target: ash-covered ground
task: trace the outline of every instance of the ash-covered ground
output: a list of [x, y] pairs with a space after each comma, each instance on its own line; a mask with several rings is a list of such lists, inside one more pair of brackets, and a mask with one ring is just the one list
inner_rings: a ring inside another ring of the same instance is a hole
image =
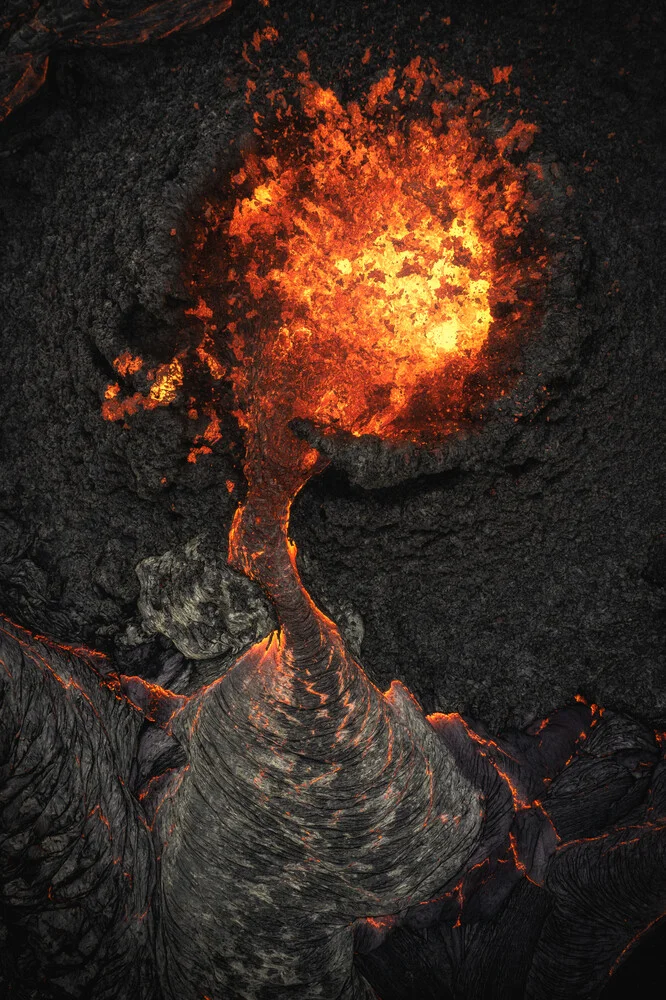
[[[100, 409], [115, 357], [128, 348], [155, 364], [168, 360], [187, 334], [184, 310], [194, 305], [180, 279], [180, 248], [204, 193], [254, 127], [245, 99], [246, 81], [308, 53], [312, 77], [347, 100], [417, 54], [436, 57], [445, 71], [487, 84], [495, 66], [508, 66], [527, 118], [540, 126], [534, 145], [557, 192], [547, 219], [562, 259], [525, 353], [526, 380], [546, 386], [539, 407], [509, 410], [438, 463], [415, 460], [411, 477], [392, 475], [360, 445], [308, 486], [295, 505], [292, 527], [306, 585], [328, 611], [342, 616], [361, 645], [360, 660], [379, 687], [401, 678], [429, 711], [464, 711], [493, 727], [526, 722], [581, 693], [593, 701], [653, 720], [666, 713], [664, 638], [666, 629], [665, 372], [663, 253], [663, 15], [658, 5], [583, 3], [479, 4], [275, 2], [235, 5], [207, 27], [127, 50], [64, 47], [52, 53], [43, 89], [0, 125], [1, 328], [0, 607], [26, 627], [112, 652], [133, 669], [155, 676], [175, 649], [140, 622], [138, 563], [174, 550], [203, 552], [224, 553], [231, 515], [244, 489], [238, 440], [232, 433], [194, 464], [186, 460], [198, 424], [187, 417], [187, 400], [133, 417], [127, 427], [101, 420]], [[215, 632], [215, 592], [205, 589], [198, 599], [199, 627]], [[221, 668], [203, 658], [189, 662], [189, 687]], [[255, 50], [251, 39], [269, 23], [278, 29], [278, 39]]]

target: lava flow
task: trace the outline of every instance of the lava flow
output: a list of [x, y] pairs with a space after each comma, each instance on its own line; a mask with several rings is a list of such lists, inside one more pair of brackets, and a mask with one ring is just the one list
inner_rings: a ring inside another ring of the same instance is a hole
[[155, 0], [138, 9], [134, 4], [107, 3], [102, 0], [71, 0], [54, 5], [37, 0], [27, 4], [5, 4], [0, 31], [10, 33], [10, 41], [3, 54], [2, 78], [0, 82], [0, 122], [40, 89], [46, 78], [49, 66], [49, 52], [54, 49], [110, 47], [122, 49], [167, 38], [181, 30], [198, 28], [217, 18], [231, 7], [232, 0]]
[[[69, 754], [73, 737], [92, 731], [95, 740], [83, 743], [94, 769], [75, 750], [71, 781], [83, 804], [86, 835], [73, 811], [71, 843], [91, 843], [98, 862], [121, 885], [94, 897], [116, 899], [123, 929], [144, 927], [164, 996], [180, 1000], [275, 997], [368, 1000], [375, 995], [355, 960], [356, 926], [373, 948], [400, 917], [437, 928], [442, 954], [463, 955], [490, 928], [493, 984], [502, 937], [496, 919], [520, 879], [555, 898], [532, 917], [533, 894], [511, 904], [508, 930], [534, 922], [533, 947], [546, 919], [543, 969], [552, 987], [552, 940], [566, 939], [571, 956], [581, 952], [575, 919], [589, 880], [594, 913], [603, 912], [601, 968], [621, 959], [641, 930], [624, 868], [605, 859], [637, 856], [643, 895], [663, 884], [663, 812], [658, 789], [641, 817], [625, 776], [617, 784], [633, 822], [597, 833], [597, 815], [578, 823], [580, 791], [556, 790], [557, 774], [575, 764], [580, 741], [590, 742], [601, 713], [580, 703], [505, 743], [477, 733], [457, 714], [428, 716], [398, 680], [382, 694], [353, 658], [335, 625], [317, 609], [301, 582], [288, 529], [292, 499], [325, 460], [291, 429], [294, 419], [307, 419], [328, 433], [375, 434], [388, 441], [440, 441], [465, 422], [472, 380], [479, 396], [501, 390], [500, 359], [529, 319], [545, 264], [526, 238], [531, 200], [524, 157], [537, 128], [520, 118], [501, 126], [483, 110], [491, 96], [481, 87], [443, 79], [435, 64], [414, 60], [399, 74], [393, 70], [372, 86], [364, 101], [345, 104], [302, 72], [292, 78], [297, 93], [272, 92], [273, 120], [242, 153], [225, 189], [206, 203], [185, 269], [196, 306], [187, 312], [203, 327], [197, 344], [145, 373], [143, 359], [124, 351], [113, 364], [119, 380], [106, 387], [103, 415], [111, 421], [188, 398], [189, 413], [209, 419], [189, 458], [204, 454], [222, 436], [222, 384], [231, 384], [236, 417], [244, 432], [247, 498], [234, 517], [229, 540], [230, 562], [264, 587], [277, 612], [280, 629], [248, 649], [216, 680], [185, 698], [132, 675], [85, 684], [86, 655], [62, 648], [39, 652], [12, 628], [1, 628], [3, 683], [11, 685], [13, 759], [31, 766], [14, 787], [40, 801], [29, 784], [39, 758], [20, 745], [32, 728], [47, 732], [46, 774], [58, 776], [50, 800], [63, 816], [63, 795], [53, 748]], [[617, 934], [605, 916], [610, 894], [596, 873], [610, 872], [620, 904]], [[45, 690], [44, 719], [66, 719], [64, 735], [26, 717]], [[141, 730], [143, 787], [126, 791]], [[640, 782], [659, 756], [648, 744], [637, 765]], [[611, 729], [608, 741], [597, 746], [600, 762], [623, 743]], [[46, 902], [62, 909], [57, 879], [46, 890]], [[113, 776], [108, 795], [91, 796], [106, 774]], [[609, 797], [602, 795], [589, 810], [605, 815]], [[19, 882], [19, 918], [25, 924], [25, 887]], [[60, 941], [63, 917], [57, 912], [50, 937]], [[126, 835], [140, 823], [146, 846]], [[508, 89], [510, 66], [493, 74]], [[590, 867], [585, 852], [593, 850], [605, 861]], [[14, 844], [27, 829], [20, 809]], [[36, 806], [34, 830], [47, 829]], [[151, 910], [153, 869], [157, 905]]]
[[[210, 420], [195, 442], [188, 460], [195, 462], [220, 436], [221, 384], [232, 384], [236, 416], [245, 435], [245, 470], [251, 498], [281, 494], [269, 519], [285, 522], [288, 503], [322, 459], [288, 426], [296, 418], [305, 419], [329, 433], [374, 434], [386, 440], [437, 441], [458, 430], [467, 420], [471, 385], [477, 414], [500, 391], [510, 349], [529, 321], [545, 271], [545, 257], [530, 246], [529, 217], [537, 204], [529, 189], [530, 170], [540, 168], [525, 157], [538, 128], [518, 115], [504, 117], [501, 129], [491, 113], [491, 94], [480, 85], [445, 79], [434, 61], [416, 58], [399, 73], [392, 69], [371, 87], [364, 100], [343, 104], [331, 89], [321, 88], [305, 70], [290, 76], [293, 88], [269, 92], [266, 115], [255, 110], [255, 136], [243, 149], [227, 183], [205, 202], [186, 260], [185, 276], [197, 305], [187, 312], [203, 325], [199, 344], [148, 373], [149, 389], [123, 396], [119, 382], [108, 387], [102, 415], [111, 420], [173, 402], [191, 373], [202, 370], [210, 391], [189, 397]], [[497, 107], [509, 97], [511, 66], [494, 73]], [[240, 551], [238, 517], [230, 545], [234, 563], [248, 571], [251, 567]], [[135, 373], [142, 360], [120, 357], [115, 364], [119, 374]], [[257, 86], [248, 80], [248, 102]]]
[[[292, 420], [303, 417], [329, 430], [430, 442], [456, 430], [462, 412], [465, 378], [473, 372], [490, 374], [492, 347], [528, 308], [523, 288], [537, 262], [517, 253], [527, 204], [527, 168], [512, 163], [510, 151], [526, 152], [536, 128], [519, 120], [493, 142], [473, 122], [488, 94], [479, 87], [444, 82], [435, 66], [415, 60], [399, 75], [393, 70], [371, 88], [364, 103], [343, 104], [301, 71], [295, 80], [295, 104], [276, 91], [269, 97], [274, 121], [242, 153], [225, 190], [205, 204], [185, 270], [196, 306], [188, 312], [203, 329], [197, 346], [147, 374], [148, 391], [123, 397], [119, 382], [108, 388], [104, 415], [112, 419], [170, 403], [181, 391], [210, 418], [203, 440], [219, 433], [223, 383], [231, 383], [237, 419], [244, 432], [247, 497], [236, 512], [229, 537], [229, 562], [261, 585], [274, 604], [280, 631], [247, 650], [224, 676], [186, 701], [171, 719], [172, 732], [187, 745], [190, 768], [158, 812], [165, 905], [176, 921], [162, 930], [165, 963], [184, 939], [195, 941], [203, 918], [230, 929], [204, 969], [197, 948], [196, 981], [175, 963], [166, 976], [172, 996], [258, 995], [274, 974], [263, 955], [284, 954], [283, 980], [294, 997], [318, 995], [325, 980], [329, 996], [369, 996], [352, 970], [354, 918], [392, 914], [430, 898], [458, 874], [478, 846], [485, 815], [480, 796], [407, 689], [396, 681], [382, 694], [350, 655], [335, 625], [316, 608], [300, 580], [288, 531], [291, 502], [310, 476], [327, 461], [291, 429]], [[282, 920], [285, 905], [329, 929], [306, 951]], [[192, 858], [223, 859], [208, 889], [199, 888]], [[142, 360], [123, 354], [114, 368], [128, 382], [142, 371]], [[232, 912], [242, 886], [253, 901], [251, 915]], [[200, 790], [218, 782], [223, 819]], [[193, 396], [195, 368], [209, 380], [209, 397]], [[279, 904], [268, 887], [280, 881]]]
[[433, 61], [423, 67], [418, 56], [398, 75], [393, 69], [372, 86], [364, 102], [343, 106], [332, 90], [319, 87], [305, 71], [297, 75], [298, 108], [286, 102], [284, 94], [271, 95], [282, 137], [269, 148], [244, 150], [241, 166], [231, 179], [231, 197], [207, 204], [192, 284], [208, 296], [199, 305], [225, 320], [232, 361], [230, 372], [245, 437], [249, 504], [262, 495], [261, 513], [251, 526], [247, 509], [238, 513], [229, 545], [233, 563], [253, 575], [240, 524], [252, 533], [266, 521], [265, 498], [280, 483], [281, 498], [275, 511], [286, 529], [288, 502], [320, 461], [316, 452], [295, 438], [288, 425], [295, 418], [307, 419], [331, 432], [373, 433], [387, 440], [436, 440], [459, 428], [466, 377], [483, 372], [490, 391], [492, 348], [521, 323], [528, 308], [524, 286], [541, 275], [544, 260], [523, 259], [517, 250], [527, 217], [527, 167], [515, 165], [509, 154], [526, 152], [537, 129], [519, 118], [494, 142], [475, 121], [489, 94], [476, 84], [466, 88], [461, 80], [446, 83]]

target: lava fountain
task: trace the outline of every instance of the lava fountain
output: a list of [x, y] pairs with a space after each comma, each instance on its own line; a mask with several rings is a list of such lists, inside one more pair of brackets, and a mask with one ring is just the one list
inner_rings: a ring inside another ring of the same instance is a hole
[[[248, 650], [220, 680], [192, 697], [172, 718], [172, 731], [188, 747], [189, 764], [159, 808], [163, 880], [162, 960], [166, 992], [178, 997], [281, 995], [330, 998], [371, 996], [370, 990], [353, 968], [353, 922], [395, 913], [435, 895], [465, 868], [479, 844], [488, 806], [406, 688], [397, 682], [383, 695], [349, 654], [334, 623], [319, 611], [301, 583], [288, 531], [290, 507], [297, 492], [327, 461], [290, 427], [298, 417], [335, 431], [428, 442], [455, 432], [464, 416], [464, 380], [474, 372], [493, 390], [493, 353], [530, 310], [524, 285], [541, 274], [543, 262], [517, 252], [526, 217], [528, 168], [513, 162], [531, 143], [536, 127], [519, 120], [492, 141], [475, 122], [488, 95], [482, 88], [443, 80], [436, 66], [415, 60], [399, 74], [392, 70], [371, 88], [364, 102], [346, 105], [302, 71], [296, 79], [297, 104], [276, 91], [270, 96], [281, 138], [271, 142], [268, 129], [246, 147], [225, 191], [205, 205], [187, 269], [203, 334], [191, 360], [210, 374], [209, 438], [220, 432], [214, 393], [224, 377], [231, 381], [245, 444], [246, 501], [236, 511], [229, 538], [229, 562], [263, 587], [277, 611], [279, 632]], [[187, 351], [155, 372], [149, 393], [122, 398], [118, 384], [108, 389], [104, 415], [111, 419], [173, 401], [188, 367]], [[126, 355], [115, 364], [120, 374], [142, 364]], [[210, 859], [205, 881], [201, 880], [201, 858]]]

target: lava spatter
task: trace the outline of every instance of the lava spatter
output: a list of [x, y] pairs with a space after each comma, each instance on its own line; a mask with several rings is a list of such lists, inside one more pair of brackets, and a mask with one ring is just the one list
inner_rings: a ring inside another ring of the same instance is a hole
[[[234, 375], [240, 395], [246, 393], [248, 378], [267, 404], [299, 372], [292, 414], [330, 428], [385, 437], [433, 440], [451, 430], [459, 415], [462, 380], [484, 363], [480, 356], [490, 337], [501, 338], [529, 307], [518, 291], [540, 274], [544, 261], [527, 263], [506, 249], [520, 239], [530, 201], [526, 189], [527, 169], [513, 164], [508, 153], [529, 147], [537, 128], [520, 119], [492, 142], [473, 118], [489, 95], [482, 87], [471, 86], [466, 100], [453, 103], [435, 66], [421, 67], [418, 57], [398, 76], [393, 70], [372, 87], [364, 102], [342, 105], [332, 90], [322, 88], [305, 73], [299, 74], [299, 117], [286, 123], [281, 145], [266, 156], [250, 151], [232, 181], [238, 193], [229, 219], [229, 205], [212, 208], [211, 247], [223, 232], [231, 267], [217, 270], [225, 289], [232, 349], [243, 358]], [[270, 345], [270, 385], [258, 386], [256, 358]], [[430, 92], [426, 118], [409, 107], [413, 100], [421, 107], [425, 87]]]
[[[400, 72], [392, 69], [360, 100], [343, 104], [333, 90], [322, 87], [305, 71], [292, 75], [292, 90], [273, 90], [268, 95], [270, 113], [255, 113], [255, 137], [227, 179], [203, 204], [185, 259], [184, 276], [198, 305], [186, 312], [202, 324], [200, 345], [170, 363], [207, 373], [207, 385], [226, 378], [232, 383], [236, 415], [248, 438], [259, 418], [287, 449], [282, 464], [293, 464], [294, 446], [275, 423], [304, 418], [330, 432], [373, 433], [387, 440], [440, 441], [465, 423], [468, 376], [474, 376], [478, 411], [501, 391], [498, 362], [527, 326], [544, 284], [546, 259], [526, 236], [534, 206], [525, 156], [538, 128], [519, 115], [505, 117], [501, 130], [487, 109], [500, 101], [482, 86], [446, 79], [434, 61], [416, 58]], [[139, 406], [154, 406], [152, 389], [145, 402], [136, 395], [125, 400], [115, 383], [103, 410], [106, 419], [118, 419]], [[205, 400], [199, 385], [197, 403], [218, 406], [214, 384]], [[508, 73], [501, 73], [496, 85], [506, 88]]]

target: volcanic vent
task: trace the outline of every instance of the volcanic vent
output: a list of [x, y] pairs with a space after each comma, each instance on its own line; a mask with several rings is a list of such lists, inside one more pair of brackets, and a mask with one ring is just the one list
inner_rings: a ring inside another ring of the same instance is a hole
[[[433, 442], [447, 437], [468, 420], [471, 404], [478, 420], [488, 400], [506, 391], [508, 360], [535, 317], [546, 271], [546, 257], [535, 249], [533, 180], [540, 172], [538, 161], [525, 158], [537, 129], [517, 113], [498, 122], [490, 92], [478, 85], [445, 78], [435, 63], [416, 58], [401, 71], [391, 70], [375, 83], [362, 101], [342, 102], [303, 71], [292, 74], [291, 89], [269, 91], [255, 127], [226, 183], [206, 199], [185, 257], [185, 274], [204, 333], [196, 348], [158, 369], [149, 392], [124, 398], [117, 383], [108, 387], [103, 412], [108, 419], [171, 402], [183, 381], [183, 367], [203, 367], [209, 373], [209, 398], [195, 400], [211, 414], [211, 425], [200, 446], [219, 438], [219, 393], [214, 385], [227, 376], [234, 386], [235, 414], [246, 429], [291, 421], [304, 418], [332, 433], [375, 434], [389, 441]], [[121, 374], [133, 373], [141, 363], [127, 355], [115, 362]], [[496, 87], [509, 91], [510, 66], [496, 72]]]

